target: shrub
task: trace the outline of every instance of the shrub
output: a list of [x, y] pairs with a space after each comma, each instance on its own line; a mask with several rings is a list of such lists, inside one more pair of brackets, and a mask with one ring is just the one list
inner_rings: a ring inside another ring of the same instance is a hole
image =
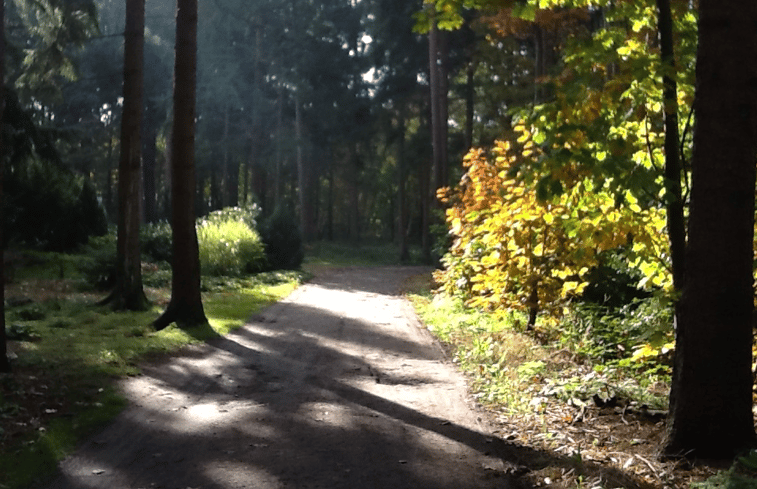
[[657, 294], [643, 299], [637, 299], [618, 309], [614, 309], [589, 303], [576, 303], [562, 320], [557, 329], [561, 345], [594, 362], [605, 363], [619, 360], [622, 366], [636, 365], [642, 367], [644, 362], [651, 361], [650, 366], [665, 364], [664, 356], [671, 347], [673, 332], [673, 305], [671, 299], [662, 294]]
[[298, 269], [304, 257], [304, 252], [302, 240], [296, 217], [291, 210], [291, 206], [283, 205], [277, 205], [273, 213], [263, 221], [260, 227], [260, 234], [265, 246], [265, 251], [270, 269]]
[[[267, 269], [267, 263], [263, 244], [258, 234], [248, 223], [254, 223], [257, 212], [255, 206], [245, 208], [229, 208], [214, 212], [204, 218], [197, 221], [197, 232], [200, 258], [203, 275], [227, 275], [236, 276], [246, 273], [255, 273]], [[114, 286], [116, 259], [116, 230], [114, 229], [105, 236], [91, 239], [89, 244], [83, 248], [86, 258], [80, 267], [89, 284], [98, 289], [104, 290]], [[146, 260], [171, 263], [172, 255], [172, 230], [167, 221], [143, 226], [140, 233], [142, 258]], [[161, 272], [155, 279], [145, 277], [145, 283], [162, 284], [167, 280]]]
[[80, 263], [79, 267], [86, 280], [87, 284], [98, 290], [106, 290], [114, 286], [116, 263], [116, 236], [115, 227], [108, 234], [90, 239], [88, 244], [82, 248], [82, 254], [86, 257]]
[[242, 222], [247, 225], [250, 229], [255, 230], [257, 227], [257, 218], [260, 213], [260, 208], [254, 203], [241, 207], [229, 207], [214, 211], [208, 214], [203, 220], [207, 222], [218, 224], [225, 222]]
[[162, 221], [157, 223], [150, 223], [143, 226], [140, 231], [140, 235], [141, 251], [144, 257], [147, 257], [155, 262], [163, 262], [171, 263], [172, 257], [172, 230], [170, 224], [166, 221]]
[[261, 271], [266, 268], [266, 258], [263, 244], [258, 233], [254, 230], [255, 220], [258, 214], [258, 208], [255, 206], [228, 208], [213, 212], [198, 222], [197, 231], [203, 275], [238, 275]]
[[107, 223], [103, 207], [98, 202], [95, 190], [90, 183], [66, 170], [42, 161], [32, 160], [21, 167], [5, 172], [6, 184], [4, 226], [8, 240], [22, 243], [35, 248], [57, 251], [69, 251], [86, 242], [90, 236], [103, 235], [107, 230]]

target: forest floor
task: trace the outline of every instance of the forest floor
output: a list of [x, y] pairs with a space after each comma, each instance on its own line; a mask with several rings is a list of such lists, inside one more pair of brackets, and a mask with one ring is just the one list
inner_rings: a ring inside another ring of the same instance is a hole
[[[60, 464], [57, 477], [46, 488], [178, 488], [388, 488], [469, 489], [535, 487], [603, 487], [648, 488], [683, 487], [712, 474], [718, 467], [656, 461], [664, 420], [646, 413], [629, 411], [617, 406], [571, 406], [549, 403], [538, 416], [506, 416], [482, 408], [471, 397], [466, 379], [423, 325], [401, 293], [408, 280], [429, 270], [416, 267], [344, 268], [323, 270], [287, 298], [253, 317], [244, 327], [226, 336], [141, 366], [142, 374], [122, 380], [120, 387], [129, 405], [108, 427], [90, 439]], [[35, 387], [35, 402], [55, 388]]]

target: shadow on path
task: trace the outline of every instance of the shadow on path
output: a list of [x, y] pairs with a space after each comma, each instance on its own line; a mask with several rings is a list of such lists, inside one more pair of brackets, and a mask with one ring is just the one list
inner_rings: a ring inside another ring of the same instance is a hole
[[[419, 270], [407, 267], [375, 271], [362, 269], [344, 270], [306, 285], [284, 301], [255, 316], [248, 325], [233, 334], [187, 350], [180, 355], [144, 367], [143, 376], [123, 382], [124, 391], [132, 404], [115, 422], [62, 463], [58, 477], [47, 488], [178, 488], [278, 488], [475, 489], [527, 487], [521, 473], [551, 467], [574, 468], [573, 459], [512, 444], [491, 435], [484, 414], [465, 402], [465, 381], [443, 357], [437, 344], [416, 326], [405, 301], [392, 295], [400, 280]], [[619, 472], [608, 474], [616, 479], [624, 476]]]

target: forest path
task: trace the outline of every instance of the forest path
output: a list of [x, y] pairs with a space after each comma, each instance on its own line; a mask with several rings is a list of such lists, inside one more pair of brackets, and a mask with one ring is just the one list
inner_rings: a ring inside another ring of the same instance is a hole
[[179, 355], [143, 367], [143, 375], [123, 381], [122, 389], [131, 404], [115, 421], [60, 464], [60, 473], [48, 488], [146, 489], [229, 488], [476, 489], [520, 487], [520, 481], [514, 474], [519, 450], [490, 435], [491, 429], [485, 416], [469, 401], [464, 378], [446, 358], [438, 344], [418, 322], [410, 304], [398, 294], [405, 279], [429, 270], [412, 267], [341, 268], [324, 272], [285, 299], [252, 318], [246, 326], [224, 338], [187, 349]]

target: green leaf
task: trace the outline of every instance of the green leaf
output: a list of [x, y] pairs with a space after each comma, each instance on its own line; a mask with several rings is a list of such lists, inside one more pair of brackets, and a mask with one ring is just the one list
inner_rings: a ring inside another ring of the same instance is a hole
[[513, 16], [524, 20], [532, 22], [535, 20], [536, 12], [536, 5], [528, 3], [516, 5], [513, 9]]

